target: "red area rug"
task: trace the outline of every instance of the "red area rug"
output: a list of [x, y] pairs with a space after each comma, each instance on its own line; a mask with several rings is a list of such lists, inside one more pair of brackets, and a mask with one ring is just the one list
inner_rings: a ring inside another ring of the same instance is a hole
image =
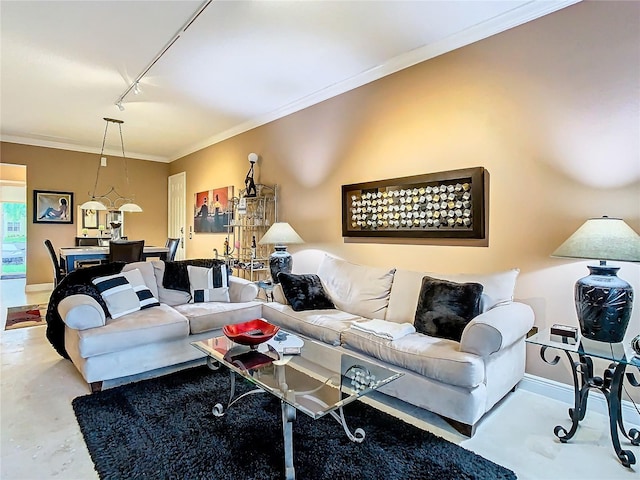
[[7, 316], [5, 330], [43, 325], [46, 325], [45, 317], [47, 308], [47, 304], [42, 304], [38, 305], [27, 305], [7, 308]]

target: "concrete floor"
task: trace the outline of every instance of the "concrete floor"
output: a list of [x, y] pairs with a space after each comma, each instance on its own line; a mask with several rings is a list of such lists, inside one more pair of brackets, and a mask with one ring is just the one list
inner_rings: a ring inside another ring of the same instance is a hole
[[[89, 393], [88, 387], [70, 362], [59, 357], [45, 338], [45, 326], [2, 331], [0, 335], [1, 362], [0, 379], [0, 479], [5, 480], [37, 480], [53, 478], [86, 480], [98, 478], [72, 411], [71, 399]], [[430, 431], [515, 471], [519, 479], [637, 479], [640, 466], [630, 469], [623, 467], [616, 458], [609, 435], [608, 420], [604, 415], [589, 411], [577, 434], [570, 443], [562, 444], [553, 435], [553, 426], [561, 424], [568, 428], [567, 404], [521, 389], [509, 395], [479, 425], [475, 436], [471, 439], [461, 436], [440, 418], [384, 396], [376, 397], [369, 402], [419, 427]], [[0, 284], [0, 313], [4, 327], [7, 307], [47, 301], [48, 292], [24, 295], [24, 280], [2, 280]], [[640, 447], [632, 447], [625, 439], [622, 446], [632, 450], [640, 464]], [[342, 434], [341, 428], [336, 427], [336, 435]], [[114, 381], [104, 387], [117, 385]], [[640, 424], [640, 416], [633, 423]]]

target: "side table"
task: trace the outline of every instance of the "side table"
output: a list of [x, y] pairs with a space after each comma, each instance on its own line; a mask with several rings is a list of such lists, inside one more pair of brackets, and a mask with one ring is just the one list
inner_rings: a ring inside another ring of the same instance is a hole
[[[634, 355], [633, 350], [622, 343], [607, 343], [581, 338], [573, 344], [563, 342], [562, 337], [552, 336], [548, 328], [526, 339], [527, 343], [539, 345], [542, 360], [551, 365], [557, 365], [561, 357], [557, 355], [552, 359], [546, 358], [545, 353], [550, 348], [563, 351], [568, 358], [572, 373], [574, 385], [574, 407], [569, 409], [569, 416], [572, 422], [569, 432], [561, 425], [555, 426], [554, 433], [563, 444], [575, 435], [579, 423], [585, 416], [589, 391], [593, 389], [601, 390], [607, 400], [612, 444], [619, 459], [624, 466], [630, 468], [636, 461], [633, 451], [622, 448], [618, 434], [618, 428], [634, 447], [640, 445], [640, 431], [634, 428], [626, 431], [623, 424], [621, 402], [626, 366], [634, 366], [640, 370], [640, 358]], [[601, 376], [594, 376], [593, 358], [599, 358], [611, 362]], [[626, 373], [627, 381], [636, 388], [640, 385], [632, 373]]]

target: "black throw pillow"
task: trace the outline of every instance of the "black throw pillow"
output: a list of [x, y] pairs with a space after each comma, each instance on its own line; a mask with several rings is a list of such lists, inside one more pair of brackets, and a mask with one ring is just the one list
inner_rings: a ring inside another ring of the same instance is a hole
[[480, 302], [483, 289], [482, 285], [478, 283], [457, 283], [425, 276], [423, 277], [414, 324], [416, 331], [434, 337], [460, 341], [464, 328], [473, 318], [480, 314]]
[[335, 307], [333, 303], [324, 290], [320, 278], [314, 274], [292, 274], [280, 272], [277, 277], [281, 284], [284, 295], [294, 311], [298, 311], [322, 309], [334, 309]]

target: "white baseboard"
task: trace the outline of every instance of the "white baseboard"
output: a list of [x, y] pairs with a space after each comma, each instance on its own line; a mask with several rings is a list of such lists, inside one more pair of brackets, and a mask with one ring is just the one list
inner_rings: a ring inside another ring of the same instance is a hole
[[25, 290], [25, 292], [33, 292], [40, 291], [53, 290], [54, 286], [53, 283], [46, 283], [42, 284], [32, 284], [26, 285]]
[[[570, 406], [574, 406], [574, 391], [573, 386], [545, 378], [525, 373], [523, 380], [519, 383], [518, 387], [530, 392], [535, 393], [567, 404]], [[588, 409], [603, 415], [608, 416], [608, 409], [606, 399], [602, 393], [594, 388], [589, 392]], [[631, 401], [627, 400], [622, 400], [622, 413], [625, 423], [636, 425], [640, 424], [640, 419], [637, 411]]]

